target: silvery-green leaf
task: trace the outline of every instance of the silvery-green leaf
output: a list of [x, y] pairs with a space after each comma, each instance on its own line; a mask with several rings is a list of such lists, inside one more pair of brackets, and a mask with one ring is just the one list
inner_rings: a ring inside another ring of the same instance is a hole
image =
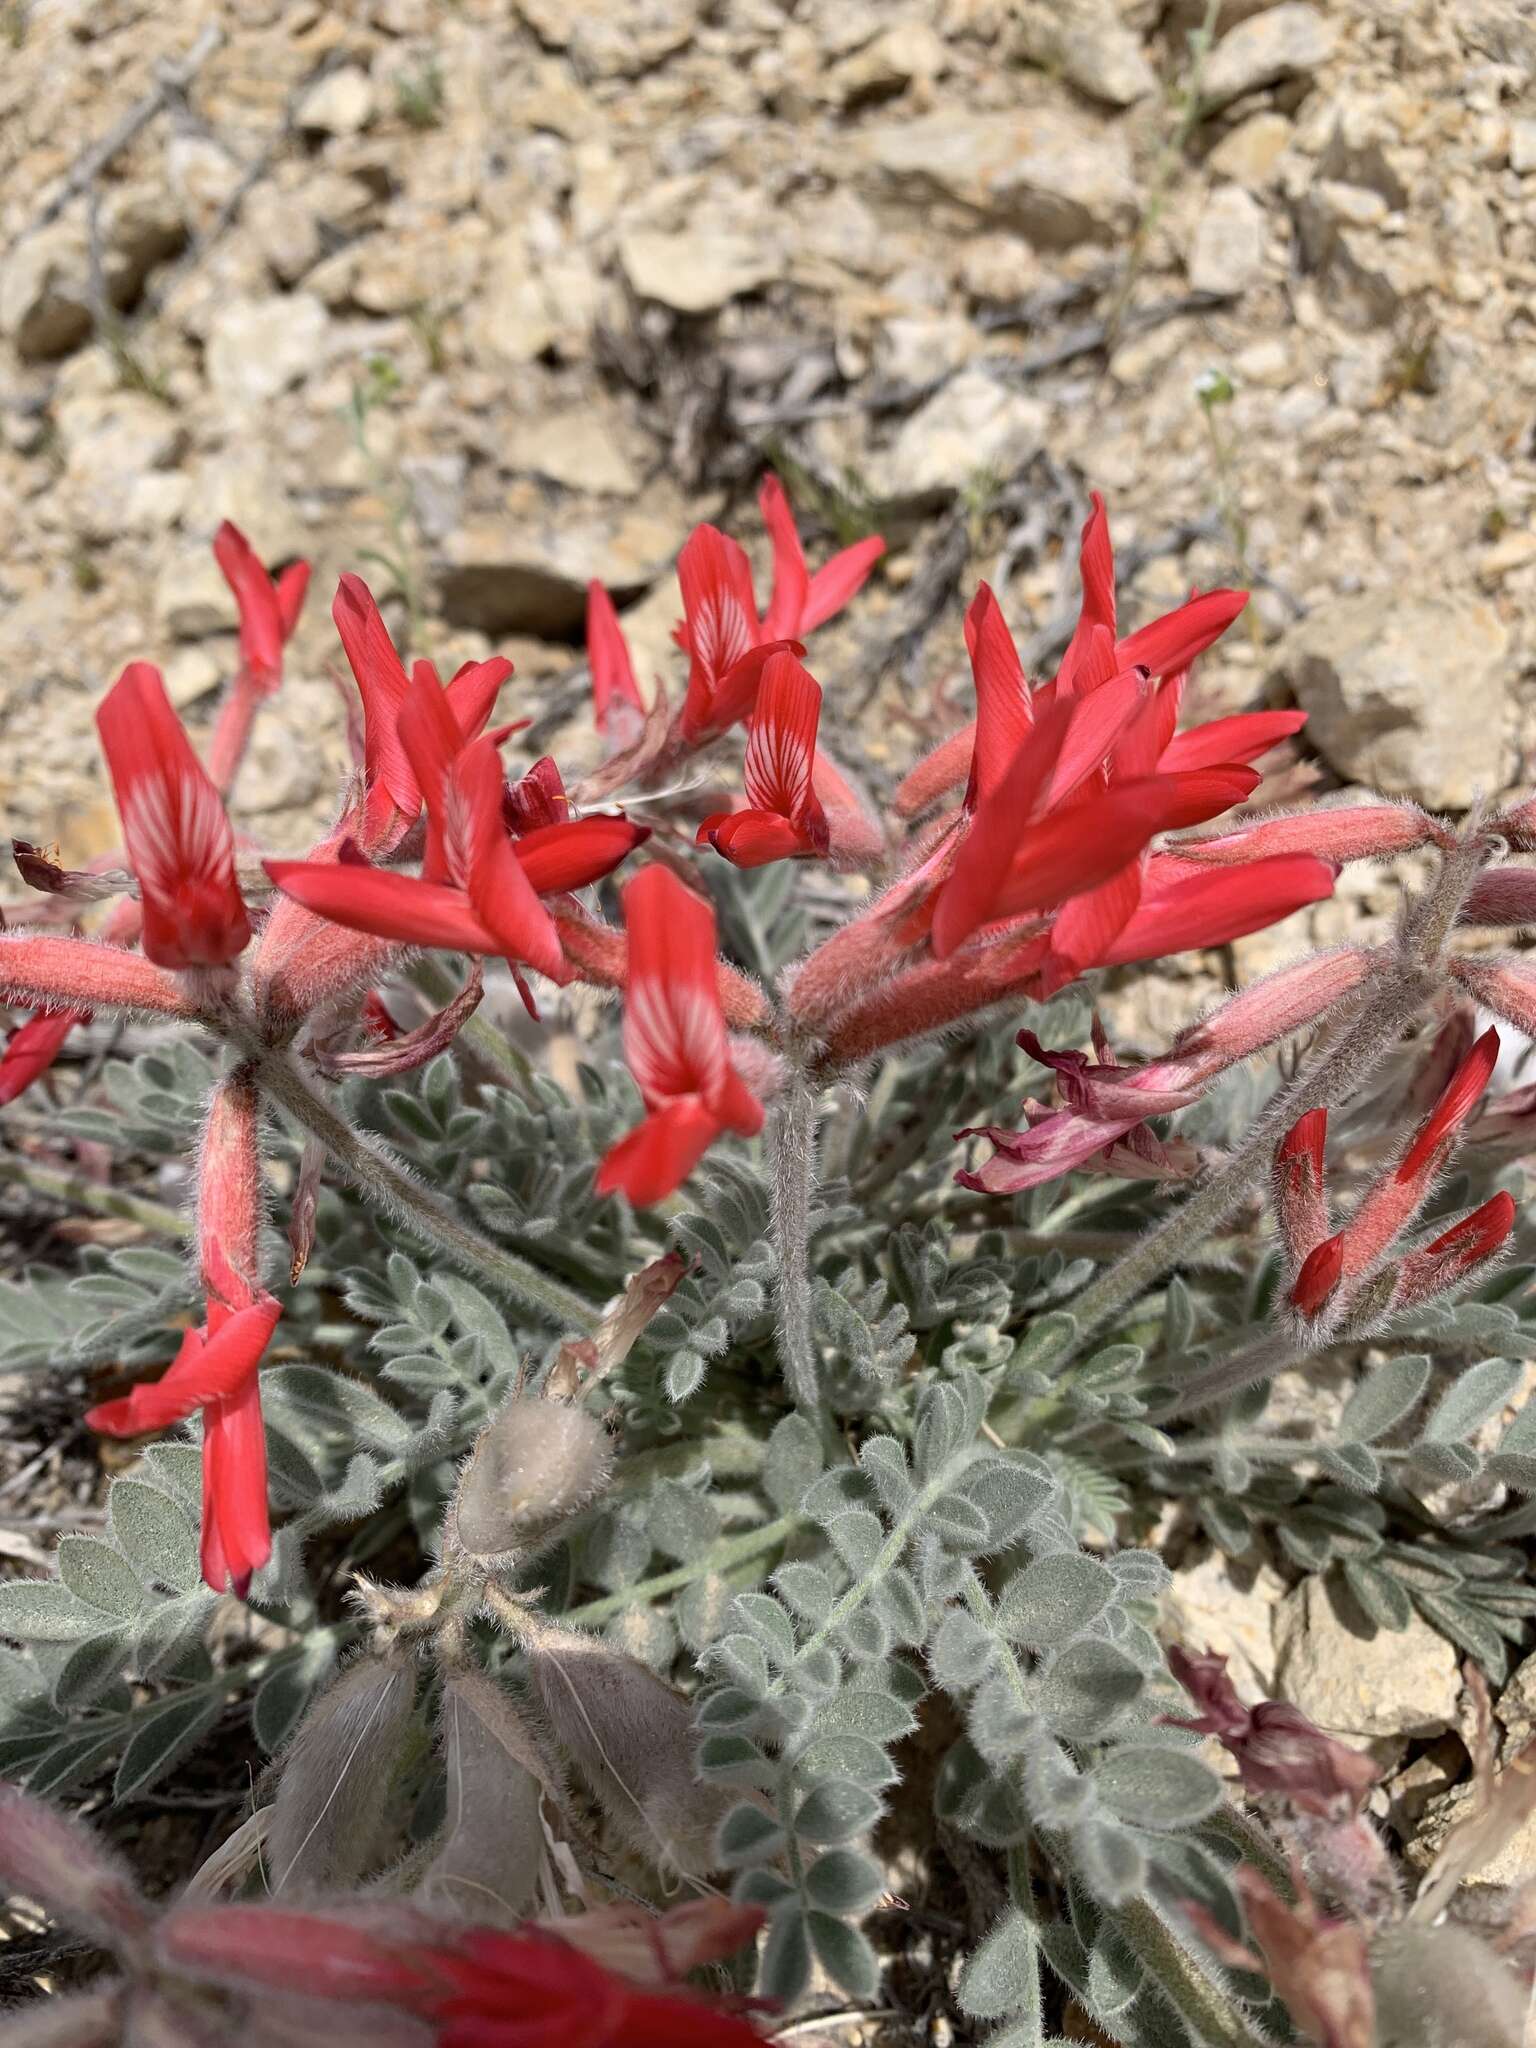
[[1041, 2001], [1038, 1948], [1033, 1925], [1022, 1913], [1011, 1909], [999, 1920], [965, 1964], [955, 1996], [962, 2010], [972, 2019], [988, 2019], [1040, 2013]]
[[58, 1581], [20, 1580], [0, 1585], [0, 1633], [23, 1642], [68, 1642], [82, 1640], [100, 1631], [101, 1613], [79, 1600], [69, 1588]]
[[715, 1839], [715, 1855], [721, 1867], [733, 1869], [751, 1864], [771, 1863], [779, 1858], [784, 1844], [784, 1833], [772, 1816], [753, 1803], [741, 1803], [730, 1809], [721, 1822]]
[[811, 1950], [805, 1915], [796, 1898], [784, 1901], [771, 1918], [759, 1965], [759, 1992], [783, 2007], [791, 2007], [801, 1995], [809, 1978], [811, 1962]]
[[57, 1555], [60, 1580], [76, 1597], [104, 1614], [129, 1620], [138, 1614], [147, 1598], [142, 1584], [124, 1557], [114, 1547], [84, 1535], [66, 1535], [59, 1540]]
[[798, 1507], [806, 1491], [822, 1472], [824, 1460], [819, 1435], [813, 1423], [797, 1412], [784, 1417], [775, 1427], [768, 1440], [762, 1475], [763, 1489], [780, 1513], [788, 1513]]
[[804, 1882], [806, 1897], [811, 1906], [835, 1915], [852, 1916], [866, 1912], [885, 1891], [884, 1872], [872, 1858], [855, 1849], [831, 1848], [816, 1859], [807, 1869]]
[[188, 1592], [201, 1582], [201, 1564], [197, 1529], [180, 1504], [163, 1490], [131, 1476], [114, 1480], [109, 1493], [109, 1512], [112, 1535], [140, 1580], [147, 1584], [159, 1583], [177, 1592]]
[[1111, 1750], [1096, 1766], [1091, 1776], [1101, 1801], [1124, 1821], [1149, 1829], [1164, 1830], [1194, 1825], [1220, 1803], [1223, 1791], [1215, 1774], [1192, 1753], [1166, 1745], [1123, 1745]]
[[795, 1836], [819, 1844], [842, 1843], [866, 1831], [880, 1815], [881, 1803], [877, 1796], [865, 1786], [853, 1780], [827, 1779], [814, 1787], [797, 1808], [793, 1824]]
[[817, 1566], [796, 1561], [781, 1565], [774, 1574], [772, 1582], [788, 1605], [814, 1627], [822, 1621], [830, 1611], [835, 1597], [833, 1585], [827, 1574]]
[[124, 1752], [114, 1786], [114, 1798], [121, 1802], [144, 1793], [182, 1759], [219, 1721], [225, 1704], [218, 1692], [169, 1701], [141, 1720]]
[[849, 1997], [862, 2002], [874, 1996], [879, 1983], [879, 1967], [873, 1948], [865, 1936], [855, 1927], [823, 1911], [813, 1911], [806, 1915], [806, 1926], [818, 1961], [828, 1977]]
[[1138, 1842], [1128, 1830], [1109, 1820], [1094, 1816], [1080, 1823], [1072, 1832], [1074, 1866], [1083, 1884], [1095, 1898], [1110, 1906], [1122, 1904], [1142, 1890], [1146, 1875], [1146, 1859]]
[[1067, 1646], [1052, 1662], [1041, 1684], [1039, 1707], [1058, 1735], [1075, 1740], [1090, 1739], [1106, 1730], [1139, 1695], [1144, 1683], [1143, 1673], [1134, 1662], [1109, 1644], [1086, 1639]]
[[1396, 1426], [1419, 1403], [1432, 1372], [1429, 1357], [1418, 1353], [1395, 1357], [1370, 1372], [1358, 1385], [1346, 1405], [1338, 1425], [1338, 1436], [1346, 1442], [1374, 1443]]
[[1516, 1362], [1503, 1358], [1489, 1358], [1461, 1373], [1443, 1395], [1424, 1429], [1425, 1444], [1455, 1445], [1475, 1431], [1479, 1425], [1506, 1405], [1521, 1380], [1521, 1368]]
[[1006, 1587], [998, 1609], [998, 1624], [1011, 1639], [1037, 1646], [1052, 1646], [1078, 1635], [1094, 1621], [1115, 1595], [1115, 1579], [1098, 1561], [1082, 1552], [1070, 1552], [1038, 1558], [1014, 1576]]

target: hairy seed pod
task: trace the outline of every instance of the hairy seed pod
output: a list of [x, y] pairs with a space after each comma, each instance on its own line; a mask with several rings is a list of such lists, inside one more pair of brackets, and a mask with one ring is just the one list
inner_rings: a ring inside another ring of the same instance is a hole
[[411, 1718], [415, 1691], [414, 1670], [405, 1655], [395, 1652], [383, 1658], [363, 1657], [351, 1662], [303, 1718], [286, 1756], [264, 1848], [268, 1883], [273, 1893], [345, 1887], [360, 1880], [382, 1853], [388, 1803], [384, 1795], [395, 1774]]
[[1372, 1980], [1376, 2003], [1378, 2048], [1520, 2048], [1524, 2035], [1525, 2002], [1513, 1974], [1489, 1948], [1470, 1931], [1453, 1925], [1400, 1925], [1385, 1932], [1372, 1946]]
[[417, 1892], [422, 1904], [435, 1911], [483, 1924], [510, 1925], [527, 1909], [535, 1891], [545, 1844], [539, 1804], [546, 1787], [559, 1796], [533, 1736], [503, 1686], [475, 1669], [455, 1673], [444, 1686], [438, 1717], [446, 1777], [447, 1812], [443, 1832]]
[[611, 1449], [601, 1426], [581, 1409], [537, 1398], [510, 1400], [481, 1434], [464, 1468], [447, 1521], [448, 1545], [493, 1568], [524, 1556], [551, 1540], [567, 1520], [591, 1502], [606, 1485], [611, 1467]]
[[540, 1627], [523, 1638], [532, 1687], [556, 1737], [616, 1827], [639, 1853], [661, 1868], [701, 1874], [713, 1868], [712, 1846], [715, 1828], [726, 1807], [740, 1796], [699, 1780], [695, 1766], [697, 1741], [689, 1702], [644, 1665], [598, 1638], [560, 1629]]

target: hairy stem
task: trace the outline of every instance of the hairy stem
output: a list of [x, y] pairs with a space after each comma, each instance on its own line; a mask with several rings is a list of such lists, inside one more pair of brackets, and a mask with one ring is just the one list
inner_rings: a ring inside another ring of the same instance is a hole
[[161, 1204], [86, 1179], [78, 1174], [53, 1170], [8, 1153], [0, 1155], [0, 1180], [27, 1188], [36, 1193], [102, 1216], [129, 1221], [157, 1235], [184, 1240], [193, 1228], [189, 1218]]
[[1212, 2048], [1271, 2048], [1272, 2037], [1253, 2028], [1219, 1986], [1207, 1976], [1193, 1954], [1179, 1940], [1152, 1904], [1144, 1899], [1133, 1899], [1115, 1909], [1114, 1921], [1163, 1998], [1190, 2027], [1198, 2040]]
[[592, 1627], [634, 1607], [646, 1605], [714, 1573], [723, 1573], [778, 1549], [805, 1523], [802, 1516], [793, 1512], [751, 1530], [718, 1541], [685, 1564], [563, 1612], [555, 1618], [567, 1624]]
[[798, 1407], [814, 1411], [819, 1398], [820, 1364], [812, 1323], [812, 1286], [809, 1259], [809, 1220], [816, 1173], [816, 1090], [801, 1069], [792, 1068], [770, 1111], [766, 1140], [771, 1165], [773, 1225], [778, 1267], [775, 1295], [777, 1347], [790, 1393]]
[[[460, 1027], [458, 1038], [505, 1084], [525, 1094], [532, 1079], [532, 1068], [526, 1057], [501, 1030], [480, 1013], [475, 1013]], [[441, 1008], [452, 1002], [458, 991], [451, 974], [434, 958], [426, 957], [417, 962], [412, 971], [412, 978], [422, 993]]]
[[332, 1161], [359, 1191], [395, 1216], [422, 1244], [559, 1327], [593, 1332], [598, 1319], [592, 1308], [558, 1281], [465, 1224], [440, 1198], [413, 1178], [401, 1161], [382, 1143], [351, 1128], [307, 1081], [285, 1052], [276, 1050], [233, 1025], [242, 1049], [255, 1061], [262, 1087], [325, 1147]]
[[1356, 1084], [1392, 1050], [1398, 1032], [1422, 1005], [1431, 983], [1422, 969], [1411, 963], [1386, 971], [1349, 1026], [1327, 1052], [1305, 1065], [1290, 1086], [1277, 1091], [1241, 1146], [1186, 1201], [1141, 1237], [1117, 1264], [1108, 1268], [1070, 1304], [1079, 1328], [1072, 1349], [1053, 1362], [1059, 1370], [1108, 1321], [1130, 1305], [1166, 1272], [1186, 1261], [1266, 1178], [1274, 1145], [1302, 1114], [1335, 1100]]

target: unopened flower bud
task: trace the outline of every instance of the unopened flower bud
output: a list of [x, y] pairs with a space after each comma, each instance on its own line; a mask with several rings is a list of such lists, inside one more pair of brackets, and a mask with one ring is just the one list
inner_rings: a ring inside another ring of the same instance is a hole
[[1290, 1291], [1289, 1299], [1300, 1314], [1309, 1318], [1319, 1314], [1336, 1291], [1343, 1273], [1343, 1238], [1341, 1233], [1314, 1247], [1303, 1262]]
[[131, 1945], [147, 1926], [147, 1912], [130, 1876], [88, 1830], [14, 1785], [0, 1785], [0, 1878], [8, 1889], [29, 1897], [72, 1929], [117, 1949]]
[[1272, 1187], [1277, 1225], [1293, 1264], [1300, 1264], [1328, 1232], [1328, 1216], [1324, 1184], [1324, 1166], [1328, 1111], [1319, 1107], [1300, 1118], [1282, 1140], [1275, 1153]]
[[415, 1698], [414, 1672], [408, 1658], [397, 1652], [381, 1659], [366, 1655], [351, 1662], [306, 1714], [287, 1752], [264, 1849], [269, 1886], [275, 1892], [343, 1887], [361, 1880], [381, 1853], [389, 1816], [386, 1794], [398, 1767]]
[[483, 1924], [511, 1925], [527, 1908], [535, 1893], [545, 1844], [539, 1807], [552, 1776], [526, 1723], [502, 1685], [474, 1668], [455, 1672], [444, 1685], [438, 1717], [447, 1785], [447, 1812], [438, 1847], [417, 1891], [422, 1903], [433, 1910]]
[[690, 1703], [646, 1666], [597, 1637], [540, 1625], [523, 1639], [531, 1683], [556, 1738], [601, 1803], [610, 1821], [638, 1852], [660, 1868], [701, 1874], [713, 1869], [712, 1838], [726, 1805], [740, 1796], [699, 1780], [694, 1762], [697, 1745]]
[[1411, 1307], [1446, 1291], [1473, 1270], [1494, 1258], [1508, 1239], [1517, 1217], [1513, 1197], [1502, 1191], [1403, 1262], [1393, 1307]]
[[518, 1398], [507, 1403], [482, 1433], [464, 1469], [445, 1526], [450, 1547], [495, 1567], [546, 1544], [569, 1519], [588, 1505], [606, 1486], [611, 1467], [611, 1449], [601, 1426], [584, 1411], [557, 1400]]

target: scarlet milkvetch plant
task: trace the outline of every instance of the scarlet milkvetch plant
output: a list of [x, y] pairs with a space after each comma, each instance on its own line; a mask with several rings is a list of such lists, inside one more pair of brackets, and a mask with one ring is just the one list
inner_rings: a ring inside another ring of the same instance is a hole
[[[1000, 1915], [951, 1980], [958, 2014], [1040, 2032], [1063, 2018], [1062, 1976], [1124, 2040], [1262, 2040], [1256, 2009], [1187, 1938], [1191, 1888], [1231, 1930], [1265, 1898], [1229, 1877], [1219, 1784], [1185, 1739], [1208, 1725], [1237, 1757], [1247, 1790], [1353, 1826], [1358, 1773], [1297, 1722], [1236, 1706], [1198, 1666], [1202, 1718], [1180, 1717], [1152, 1630], [1163, 1565], [1126, 1539], [1174, 1500], [1222, 1547], [1266, 1544], [1293, 1575], [1335, 1567], [1377, 1627], [1428, 1620], [1492, 1670], [1526, 1626], [1508, 1492], [1536, 1482], [1523, 1424], [1486, 1446], [1528, 1340], [1508, 1164], [1526, 1148], [1530, 1089], [1490, 1095], [1498, 1043], [1475, 1005], [1524, 1030], [1536, 1019], [1536, 981], [1475, 931], [1536, 917], [1529, 805], [1454, 821], [1375, 801], [1270, 809], [1260, 763], [1304, 722], [1273, 707], [1185, 725], [1189, 671], [1242, 611], [1243, 593], [1216, 589], [1126, 632], [1102, 502], [1081, 536], [1082, 610], [1053, 675], [1027, 676], [998, 596], [982, 585], [963, 619], [975, 714], [889, 788], [857, 752], [841, 683], [813, 642], [876, 568], [875, 537], [812, 569], [779, 485], [761, 495], [774, 578], [766, 607], [741, 544], [702, 526], [679, 553], [678, 680], [641, 683], [616, 605], [594, 584], [587, 607], [593, 738], [560, 763], [511, 751], [535, 707], [497, 656], [443, 675], [398, 650], [366, 585], [343, 575], [331, 611], [356, 692], [354, 764], [332, 825], [305, 851], [254, 845], [231, 818], [242, 748], [295, 632], [303, 569], [271, 575], [230, 530], [216, 544], [241, 606], [240, 662], [201, 760], [148, 662], [128, 665], [98, 718], [124, 844], [79, 873], [18, 847], [33, 916], [0, 932], [0, 992], [29, 1011], [0, 1064], [6, 1181], [82, 1208], [80, 1270], [0, 1287], [0, 1363], [96, 1370], [86, 1420], [106, 1435], [163, 1438], [112, 1485], [104, 1524], [61, 1541], [57, 1582], [0, 1587], [3, 1766], [60, 1791], [115, 1761], [120, 1798], [149, 1787], [246, 1696], [271, 1769], [202, 1886], [272, 1891], [274, 1919], [179, 1908], [151, 1938], [155, 1989], [130, 1972], [114, 2024], [192, 2028], [201, 1997], [253, 1998], [251, 1960], [288, 1942], [316, 1965], [295, 1996], [366, 2033], [370, 1985], [393, 1988], [401, 2040], [520, 2040], [509, 2014], [614, 2040], [741, 2038], [741, 2015], [623, 1994], [570, 1959], [597, 1882], [728, 1891], [762, 1932], [760, 1987], [791, 2006], [817, 1970], [861, 2005], [878, 1995], [876, 1827], [899, 1783], [891, 1747], [946, 1695], [938, 1816], [998, 1858]], [[1306, 953], [1191, 1019], [1153, 1059], [1118, 1051], [1079, 991], [1175, 952], [1216, 949], [1327, 898], [1345, 861], [1405, 855], [1429, 871], [1390, 942]], [[1349, 1363], [1372, 1354], [1338, 1429], [1307, 1446], [1261, 1422], [1265, 1385], [1323, 1352]], [[84, 1013], [145, 1019], [150, 1043], [45, 1109], [49, 1063]], [[1476, 1567], [1466, 1523], [1425, 1534], [1428, 1490], [1474, 1480], [1492, 1489]], [[262, 1648], [205, 1655], [213, 1597], [233, 1591], [271, 1620]], [[503, 1030], [481, 1006], [501, 960], [527, 1012]], [[186, 1216], [154, 1199], [151, 1161], [185, 1178]], [[1328, 1915], [1289, 1935], [1333, 1944]]]

